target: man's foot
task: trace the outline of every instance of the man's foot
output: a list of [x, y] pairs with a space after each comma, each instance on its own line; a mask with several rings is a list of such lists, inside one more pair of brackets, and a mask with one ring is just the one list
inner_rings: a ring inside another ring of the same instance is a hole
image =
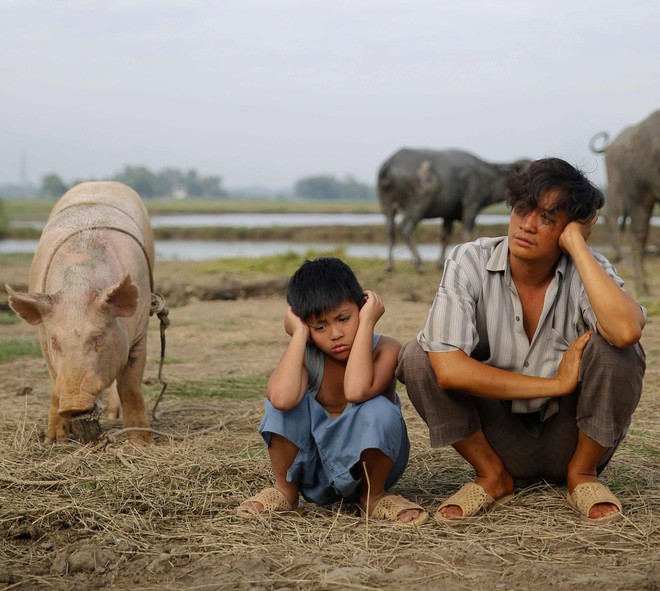
[[441, 504], [436, 513], [436, 518], [442, 520], [455, 520], [473, 516], [482, 511], [487, 510], [495, 504], [503, 504], [511, 499], [514, 488], [514, 481], [507, 472], [502, 472], [495, 478], [476, 477], [475, 482], [466, 484], [447, 500]]
[[436, 520], [442, 522], [459, 522], [464, 518], [474, 516], [481, 512], [487, 511], [496, 505], [502, 505], [509, 501], [513, 496], [513, 483], [509, 489], [502, 493], [498, 493], [494, 496], [488, 493], [483, 486], [475, 482], [471, 482], [466, 484], [449, 498], [440, 505], [435, 515]]
[[[369, 499], [368, 515], [372, 518], [385, 520], [394, 522], [398, 524], [416, 526], [421, 525], [427, 521], [429, 517], [428, 513], [420, 506], [408, 500], [403, 496], [384, 493], [381, 497]], [[367, 514], [366, 501], [360, 504], [361, 509]]]
[[580, 514], [585, 521], [596, 523], [608, 523], [614, 520], [619, 519], [622, 515], [622, 507], [620, 502], [607, 486], [601, 483], [596, 479], [581, 482], [571, 489], [570, 484], [567, 494], [567, 503]]
[[272, 513], [293, 513], [302, 514], [302, 509], [298, 503], [297, 494], [294, 502], [291, 502], [280, 488], [273, 487], [269, 487], [264, 489], [256, 495], [245, 500], [236, 510], [237, 515], [244, 518], [251, 519], [261, 515]]

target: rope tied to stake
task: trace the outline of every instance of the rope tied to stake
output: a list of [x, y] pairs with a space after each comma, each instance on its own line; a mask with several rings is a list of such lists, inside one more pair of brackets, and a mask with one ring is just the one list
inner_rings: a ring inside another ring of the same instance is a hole
[[163, 396], [168, 385], [162, 378], [162, 373], [164, 361], [166, 344], [165, 331], [170, 324], [169, 315], [169, 311], [165, 305], [165, 300], [161, 293], [151, 293], [151, 300], [150, 316], [156, 315], [160, 321], [160, 337], [161, 349], [158, 376], [158, 380], [162, 387], [161, 391], [154, 405], [152, 412], [152, 421], [156, 419], [156, 411], [159, 403]]

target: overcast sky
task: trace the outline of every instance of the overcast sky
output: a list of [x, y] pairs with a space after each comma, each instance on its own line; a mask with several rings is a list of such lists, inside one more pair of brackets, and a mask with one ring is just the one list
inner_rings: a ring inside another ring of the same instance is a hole
[[657, 0], [69, 0], [0, 0], [0, 183], [20, 182], [24, 174], [37, 185], [44, 173], [55, 172], [65, 180], [110, 177], [127, 165], [145, 165], [155, 171], [168, 166], [222, 176], [226, 187], [258, 186], [283, 188], [310, 174], [350, 175], [372, 184], [380, 163], [399, 147], [460, 148], [493, 162], [558, 155], [583, 168], [597, 182], [604, 180], [604, 159], [589, 152], [588, 141], [601, 129], [614, 135], [660, 108], [660, 5]]

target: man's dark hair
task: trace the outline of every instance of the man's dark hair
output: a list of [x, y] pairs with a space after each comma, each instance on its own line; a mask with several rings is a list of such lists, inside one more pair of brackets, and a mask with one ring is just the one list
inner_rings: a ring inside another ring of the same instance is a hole
[[355, 302], [360, 310], [364, 302], [364, 293], [355, 275], [349, 266], [338, 258], [329, 257], [305, 261], [289, 280], [287, 291], [287, 301], [296, 315], [306, 322], [310, 317], [321, 315], [340, 306], [346, 302]]
[[521, 172], [513, 171], [507, 179], [507, 204], [513, 208], [517, 208], [521, 206], [523, 210], [531, 211], [537, 207], [542, 196], [549, 189], [559, 190], [561, 195], [557, 203], [557, 209], [566, 211], [569, 221], [576, 221], [584, 223], [590, 220], [604, 204], [604, 197], [602, 193], [581, 171], [562, 159], [556, 158], [544, 158], [532, 162], [527, 169]]

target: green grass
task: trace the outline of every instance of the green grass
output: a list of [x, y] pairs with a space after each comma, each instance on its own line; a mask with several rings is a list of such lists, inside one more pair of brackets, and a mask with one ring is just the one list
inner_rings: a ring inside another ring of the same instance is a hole
[[165, 396], [172, 396], [180, 398], [204, 398], [211, 397], [227, 399], [251, 399], [263, 396], [266, 388], [267, 378], [263, 377], [224, 377], [220, 378], [212, 378], [201, 380], [187, 380], [181, 383], [169, 383]]
[[37, 339], [13, 339], [0, 341], [0, 364], [17, 358], [26, 357], [38, 357], [42, 355], [39, 343]]
[[19, 322], [19, 317], [11, 312], [0, 312], [0, 326], [8, 326], [16, 324]]
[[289, 276], [307, 259], [312, 259], [321, 256], [336, 256], [346, 260], [343, 248], [338, 248], [331, 251], [317, 252], [310, 248], [303, 256], [292, 252], [276, 255], [253, 258], [248, 257], [225, 259], [215, 259], [190, 263], [189, 271], [195, 275], [211, 275], [219, 273], [228, 274], [268, 274]]
[[[175, 214], [223, 213], [373, 213], [380, 212], [380, 206], [377, 200], [371, 201], [326, 201], [270, 199], [187, 199], [183, 200], [163, 199], [145, 199], [144, 202], [150, 215]], [[3, 204], [6, 217], [11, 220], [20, 221], [45, 221], [50, 211], [55, 204], [55, 200], [38, 198], [40, 199], [4, 199]]]
[[657, 316], [660, 316], [660, 300], [652, 299], [643, 299], [639, 302], [646, 308], [649, 318]]

